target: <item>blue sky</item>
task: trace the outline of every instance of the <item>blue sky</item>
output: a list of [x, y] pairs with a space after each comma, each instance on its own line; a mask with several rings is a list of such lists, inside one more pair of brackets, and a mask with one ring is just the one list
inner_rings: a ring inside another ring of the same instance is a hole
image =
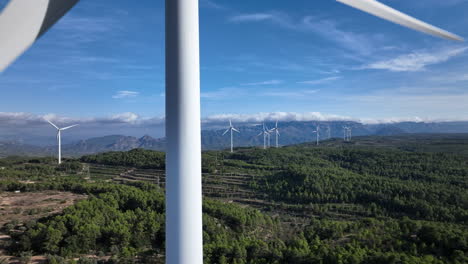
[[[202, 90], [202, 116], [206, 119], [226, 118], [230, 114], [239, 119], [270, 116], [266, 113], [284, 112], [284, 116], [314, 117], [351, 117], [365, 120], [410, 119], [468, 119], [468, 44], [451, 42], [409, 30], [347, 7], [333, 0], [260, 0], [252, 1], [200, 0], [200, 11]], [[20, 116], [26, 120], [46, 115], [59, 121], [100, 120], [118, 120], [125, 123], [146, 120], [160, 120], [164, 115], [164, 1], [92, 0], [81, 0], [75, 8], [6, 71], [0, 74], [1, 105], [0, 112], [4, 119]], [[382, 2], [425, 21], [468, 38], [468, 0], [424, 0], [418, 1], [386, 0]], [[0, 7], [8, 1], [0, 0]]]

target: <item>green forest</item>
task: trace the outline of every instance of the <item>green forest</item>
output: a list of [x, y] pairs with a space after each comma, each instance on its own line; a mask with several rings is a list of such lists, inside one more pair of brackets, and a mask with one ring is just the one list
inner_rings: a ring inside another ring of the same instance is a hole
[[[274, 149], [241, 148], [232, 153], [221, 151], [208, 151], [203, 153], [203, 177], [222, 175], [249, 175], [249, 180], [238, 184], [256, 195], [240, 203], [236, 197], [228, 199], [205, 195], [203, 204], [204, 252], [205, 264], [317, 263], [328, 264], [452, 263], [457, 264], [468, 263], [468, 157], [444, 147], [444, 152], [422, 152], [422, 148], [360, 147], [350, 145], [317, 147], [305, 144]], [[2, 228], [2, 232], [11, 236], [13, 241], [6, 247], [10, 254], [20, 256], [26, 253], [46, 255], [49, 263], [73, 263], [72, 257], [82, 257], [77, 263], [164, 263], [164, 189], [158, 185], [142, 181], [115, 182], [110, 175], [115, 170], [116, 177], [122, 173], [118, 170], [140, 169], [150, 172], [164, 169], [164, 153], [139, 149], [126, 152], [110, 152], [67, 160], [60, 166], [55, 166], [53, 158], [39, 158], [9, 157], [0, 161], [0, 192], [36, 192], [44, 190], [63, 191], [88, 195], [87, 199], [78, 202], [61, 213], [25, 223], [7, 223]], [[89, 171], [90, 166], [107, 169], [109, 173], [104, 177]], [[85, 254], [103, 257], [92, 260], [84, 258]], [[35, 183], [24, 183], [28, 179]]]

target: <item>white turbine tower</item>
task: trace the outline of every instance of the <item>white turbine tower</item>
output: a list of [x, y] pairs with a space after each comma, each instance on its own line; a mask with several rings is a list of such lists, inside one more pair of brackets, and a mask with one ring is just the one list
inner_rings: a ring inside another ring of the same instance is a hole
[[[200, 101], [199, 29], [199, 0], [165, 0], [166, 30], [166, 137], [167, 141], [166, 168], [167, 181], [166, 186], [166, 264], [203, 264], [201, 166]], [[78, 0], [11, 0], [0, 15], [0, 72], [4, 70], [18, 57], [24, 52], [58, 20], [75, 5]], [[463, 41], [461, 37], [416, 19], [374, 0], [336, 0], [338, 1], [384, 19], [425, 33], [452, 40]]]
[[278, 126], [278, 121], [276, 121], [275, 127], [268, 132], [273, 133], [275, 133], [275, 144], [276, 148], [279, 148], [279, 138], [280, 134]]
[[79, 125], [74, 125], [62, 128], [60, 128], [50, 121], [49, 120], [45, 120], [55, 128], [57, 129], [57, 136], [58, 154], [58, 164], [60, 165], [62, 163], [61, 160], [61, 132], [68, 129], [72, 128]]
[[265, 128], [267, 132], [267, 147], [270, 148], [271, 146], [271, 132], [267, 125], [265, 125]]
[[230, 124], [228, 129], [223, 133], [223, 137], [226, 133], [230, 132], [230, 144], [231, 142], [230, 148], [230, 152], [233, 153], [233, 132], [241, 133], [239, 132], [241, 131], [237, 130], [234, 126], [233, 128], [232, 122], [233, 121], [229, 120], [229, 124]]
[[265, 123], [263, 123], [263, 127], [262, 132], [261, 132], [256, 136], [259, 136], [263, 135], [263, 149], [267, 149], [267, 140], [270, 134], [265, 125]]
[[311, 133], [316, 133], [316, 143], [317, 147], [319, 145], [320, 135], [320, 127], [317, 123], [316, 128], [316, 130]]
[[352, 128], [347, 126], [343, 126], [344, 134], [344, 141], [349, 141], [347, 142], [351, 141], [352, 133]]

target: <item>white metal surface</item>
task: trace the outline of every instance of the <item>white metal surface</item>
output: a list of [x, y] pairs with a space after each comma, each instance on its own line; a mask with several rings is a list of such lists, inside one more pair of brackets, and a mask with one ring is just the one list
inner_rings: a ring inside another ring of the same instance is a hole
[[200, 87], [199, 44], [199, 13], [198, 0], [166, 0], [166, 136], [167, 140], [166, 161], [166, 264], [203, 264], [202, 217], [201, 155]]
[[49, 120], [46, 120], [47, 122], [55, 128], [57, 129], [57, 136], [58, 154], [58, 163], [59, 165], [62, 163], [61, 160], [61, 131], [65, 130], [78, 126], [77, 124], [69, 126], [62, 128], [60, 128]]
[[233, 133], [235, 132], [240, 133], [240, 131], [235, 128], [232, 124], [232, 122], [233, 121], [229, 120], [229, 127], [223, 134], [223, 136], [229, 132], [230, 132], [230, 151], [231, 153], [235, 152], [233, 150]]
[[[198, 0], [166, 0], [166, 129], [167, 145], [166, 226], [166, 262], [170, 264], [203, 264], [202, 216], [201, 165], [200, 104], [199, 39]], [[30, 46], [40, 36], [79, 0], [12, 0], [0, 15], [0, 73], [7, 67]], [[418, 20], [373, 0], [336, 0], [343, 3], [390, 21], [419, 31], [453, 40], [462, 41], [461, 37]], [[268, 132], [263, 129], [264, 143], [265, 149]], [[60, 129], [57, 135], [60, 141]], [[59, 157], [61, 152], [59, 142]]]
[[0, 72], [4, 71], [12, 62], [29, 48], [36, 40], [36, 39], [46, 31], [71, 8], [75, 5], [78, 0], [11, 0], [0, 15]]
[[61, 131], [60, 128], [57, 132], [57, 136], [58, 148], [58, 164], [60, 165], [62, 163], [61, 160]]
[[373, 15], [392, 22], [415, 30], [436, 36], [452, 40], [459, 41], [463, 41], [463, 38], [447, 31], [434, 26], [410, 16], [390, 7], [379, 2], [374, 0], [337, 0], [337, 1]]

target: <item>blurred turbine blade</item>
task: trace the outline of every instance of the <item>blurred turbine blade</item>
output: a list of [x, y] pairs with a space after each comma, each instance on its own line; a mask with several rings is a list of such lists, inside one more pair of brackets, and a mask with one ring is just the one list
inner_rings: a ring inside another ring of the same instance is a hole
[[62, 17], [68, 11], [80, 0], [11, 0], [10, 2], [0, 14], [0, 72], [2, 72], [22, 54], [42, 35]]
[[233, 129], [233, 131], [240, 133], [240, 131], [235, 128], [231, 128]]
[[226, 130], [222, 135], [224, 135], [229, 132], [231, 128], [230, 128]]
[[434, 26], [410, 16], [379, 2], [375, 0], [337, 0], [337, 1], [355, 8], [373, 15], [392, 22], [412, 29], [418, 31], [428, 34], [451, 40], [459, 41], [463, 41], [463, 38], [447, 31]]
[[59, 129], [59, 127], [54, 124], [50, 121], [46, 119], [47, 122], [57, 129]]
[[76, 124], [74, 125], [62, 128], [59, 130], [65, 130], [78, 126], [78, 124]]

